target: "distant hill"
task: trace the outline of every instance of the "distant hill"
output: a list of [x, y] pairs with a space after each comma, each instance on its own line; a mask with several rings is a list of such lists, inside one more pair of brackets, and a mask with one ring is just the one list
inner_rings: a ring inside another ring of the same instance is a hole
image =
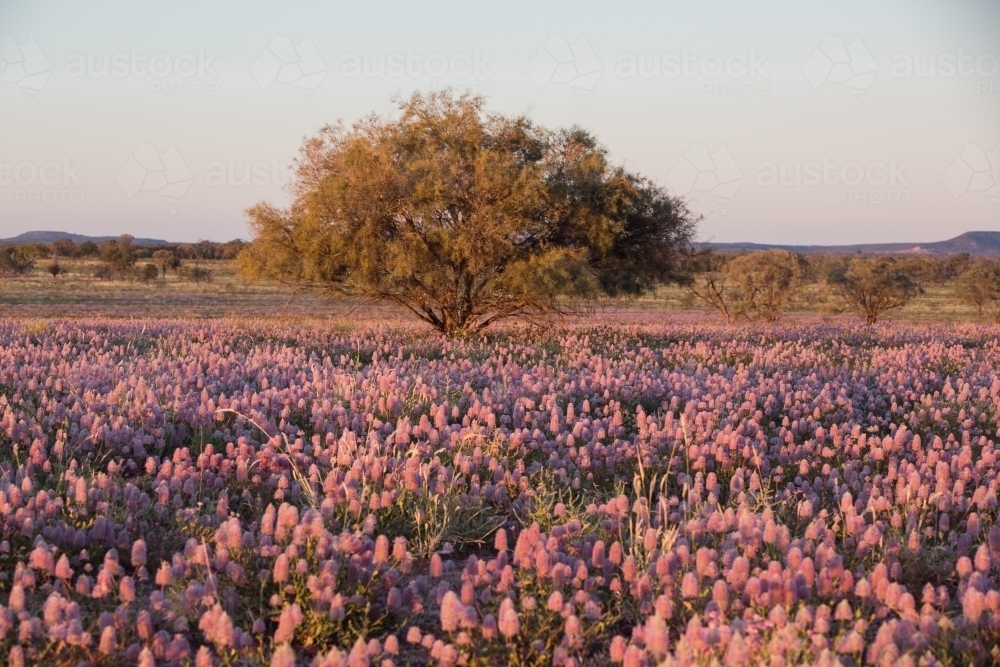
[[[55, 231], [33, 231], [23, 233], [15, 237], [0, 239], [0, 243], [24, 244], [29, 243], [48, 243], [60, 239], [67, 238], [76, 243], [91, 241], [98, 243], [119, 238], [118, 236], [91, 236]], [[135, 238], [132, 243], [146, 246], [167, 244], [168, 241], [157, 239]]]
[[850, 245], [789, 245], [746, 243], [703, 243], [703, 247], [721, 251], [750, 251], [776, 248], [799, 253], [847, 253], [948, 255], [962, 253], [973, 255], [1000, 257], [1000, 231], [980, 231], [965, 233], [948, 240], [921, 244], [911, 243], [860, 244]]

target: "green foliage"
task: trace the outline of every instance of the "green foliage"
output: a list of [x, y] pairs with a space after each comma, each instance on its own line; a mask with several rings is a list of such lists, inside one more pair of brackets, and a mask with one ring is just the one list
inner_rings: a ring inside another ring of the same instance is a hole
[[451, 334], [478, 331], [505, 317], [528, 319], [567, 309], [565, 298], [589, 297], [599, 293], [637, 295], [678, 276], [679, 259], [686, 250], [696, 221], [682, 202], [644, 178], [611, 165], [606, 150], [585, 130], [548, 131], [525, 118], [487, 113], [482, 98], [443, 91], [401, 100], [398, 121], [371, 116], [349, 128], [328, 126], [302, 147], [293, 190], [296, 199], [287, 211], [262, 202], [247, 211], [254, 240], [238, 257], [245, 277], [272, 279], [301, 288], [398, 304], [441, 331]]
[[888, 257], [881, 257], [876, 259], [867, 259], [857, 258], [834, 268], [830, 273], [829, 280], [834, 289], [845, 301], [849, 307], [863, 317], [868, 324], [874, 324], [882, 314], [889, 310], [901, 307], [910, 302], [921, 290], [918, 284], [902, 267], [896, 258]]

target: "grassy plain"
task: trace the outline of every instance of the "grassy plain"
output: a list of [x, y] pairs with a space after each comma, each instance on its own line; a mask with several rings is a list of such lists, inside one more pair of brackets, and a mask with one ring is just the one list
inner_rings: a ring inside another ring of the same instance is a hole
[[[229, 316], [288, 318], [370, 318], [403, 314], [390, 307], [375, 307], [344, 301], [335, 302], [320, 296], [294, 293], [286, 287], [271, 283], [248, 283], [237, 274], [235, 263], [227, 260], [203, 261], [199, 264], [213, 274], [210, 282], [196, 283], [174, 272], [148, 283], [126, 280], [99, 280], [93, 277], [98, 260], [61, 260], [65, 273], [55, 278], [46, 273], [42, 264], [27, 276], [0, 278], [0, 315], [12, 317], [79, 317], [108, 316], [170, 318], [217, 318]], [[952, 284], [925, 286], [924, 292], [905, 307], [889, 313], [885, 319], [921, 322], [978, 321], [975, 310], [955, 298]], [[634, 300], [604, 300], [598, 308], [698, 315], [712, 317], [700, 303], [692, 301], [682, 288], [670, 285], [652, 295]], [[786, 316], [786, 320], [826, 318], [841, 320], [854, 319], [853, 314], [844, 311], [843, 303], [822, 284], [810, 284], [801, 288], [796, 303]]]

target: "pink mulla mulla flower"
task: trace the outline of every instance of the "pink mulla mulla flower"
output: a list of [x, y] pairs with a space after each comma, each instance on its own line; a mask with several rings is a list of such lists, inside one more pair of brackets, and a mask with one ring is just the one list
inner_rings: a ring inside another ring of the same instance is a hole
[[970, 586], [965, 592], [962, 597], [962, 604], [963, 614], [966, 620], [973, 624], [977, 624], [985, 609], [985, 596], [978, 590]]
[[163, 587], [169, 586], [172, 581], [172, 569], [167, 562], [162, 562], [156, 573], [155, 582], [158, 586]]
[[630, 644], [626, 650], [623, 659], [623, 667], [647, 667], [649, 663], [647, 659], [646, 652], [637, 646]]
[[981, 544], [977, 549], [974, 559], [974, 566], [977, 571], [985, 574], [989, 572], [991, 563], [989, 548], [985, 544]]
[[450, 633], [457, 631], [462, 615], [462, 603], [459, 598], [453, 591], [449, 590], [444, 595], [441, 601], [439, 614], [441, 626], [444, 631]]
[[697, 576], [692, 572], [688, 571], [683, 575], [681, 583], [681, 596], [685, 599], [690, 599], [698, 597], [699, 593], [699, 585]]
[[609, 648], [610, 660], [615, 663], [619, 663], [624, 660], [627, 644], [626, 639], [620, 635], [616, 635], [612, 640]]
[[498, 627], [499, 631], [505, 638], [510, 639], [518, 635], [520, 631], [520, 622], [512, 600], [508, 597], [505, 597], [500, 606], [499, 610]]
[[214, 661], [211, 650], [206, 646], [201, 646], [197, 652], [195, 658], [195, 667], [214, 667], [215, 662]]
[[835, 643], [835, 650], [839, 653], [849, 654], [852, 653], [859, 653], [863, 651], [866, 645], [864, 637], [856, 630], [852, 630], [849, 634], [838, 639]]
[[551, 611], [558, 613], [562, 611], [564, 604], [563, 594], [559, 591], [554, 591], [549, 597], [546, 604], [546, 608]]
[[669, 634], [665, 620], [655, 615], [648, 618], [645, 625], [645, 638], [647, 650], [658, 660], [662, 660], [666, 656], [669, 649]]
[[621, 565], [623, 556], [622, 547], [619, 541], [615, 541], [610, 548], [608, 556], [608, 560], [615, 565]]
[[129, 604], [135, 600], [136, 596], [135, 586], [133, 578], [129, 576], [124, 576], [119, 583], [119, 595], [121, 599], [125, 604]]
[[422, 634], [420, 630], [417, 626], [410, 626], [407, 633], [406, 638], [406, 642], [413, 644], [417, 644], [421, 643], [422, 638]]
[[434, 552], [431, 557], [429, 567], [429, 573], [431, 577], [438, 578], [443, 575], [443, 562], [440, 555]]
[[494, 546], [497, 552], [505, 552], [508, 548], [507, 532], [502, 528], [500, 528], [495, 535]]
[[69, 580], [73, 575], [73, 570], [66, 554], [62, 554], [56, 563], [54, 574], [58, 579]]
[[348, 667], [368, 667], [369, 663], [368, 656], [366, 648], [366, 644], [360, 636], [355, 642], [350, 651], [348, 657]]
[[475, 587], [471, 581], [466, 581], [462, 583], [461, 592], [461, 600], [464, 605], [474, 605], [476, 597]]
[[273, 536], [276, 517], [276, 511], [273, 505], [269, 503], [261, 519], [260, 529], [261, 535]]
[[973, 570], [973, 565], [971, 560], [966, 556], [962, 556], [957, 560], [956, 567], [956, 572], [960, 578], [964, 578], [970, 575]]
[[727, 585], [725, 581], [721, 579], [717, 579], [713, 584], [712, 593], [712, 600], [718, 605], [720, 609], [724, 614], [728, 606], [729, 593]]
[[135, 626], [138, 634], [141, 639], [147, 640], [153, 635], [153, 628], [152, 619], [149, 611], [144, 609], [138, 613], [135, 623]]
[[496, 638], [498, 633], [497, 622], [496, 617], [492, 614], [486, 614], [483, 619], [481, 629], [480, 631], [484, 639], [489, 640]]
[[376, 538], [373, 558], [374, 562], [379, 564], [387, 562], [389, 557], [389, 543], [388, 538], [384, 535], [380, 535]]
[[147, 550], [145, 541], [141, 539], [137, 539], [133, 544], [131, 550], [131, 562], [134, 567], [138, 568], [146, 565], [147, 555]]
[[835, 610], [834, 619], [840, 621], [849, 621], [853, 620], [853, 611], [848, 600], [844, 599], [839, 602]]
[[636, 576], [636, 567], [634, 558], [630, 555], [625, 560], [622, 566], [623, 579], [627, 582], [631, 582], [635, 580]]
[[290, 575], [290, 562], [288, 557], [285, 553], [281, 553], [275, 560], [273, 568], [273, 580], [277, 583], [282, 583], [288, 580]]
[[384, 642], [384, 648], [385, 652], [391, 655], [397, 655], [399, 652], [399, 642], [397, 637], [395, 634], [391, 634], [387, 636]]
[[750, 648], [740, 632], [736, 631], [729, 641], [726, 649], [724, 661], [725, 665], [735, 665], [733, 666], [747, 665], [751, 663], [751, 657]]
[[116, 651], [116, 636], [114, 626], [106, 626], [101, 632], [98, 648], [98, 651], [104, 655], [110, 655]]
[[396, 562], [401, 563], [407, 560], [408, 555], [407, 546], [407, 542], [405, 537], [400, 536], [393, 539], [392, 557]]
[[596, 568], [603, 568], [606, 556], [606, 551], [605, 542], [602, 540], [597, 540], [594, 544], [591, 556], [592, 565]]
[[138, 667], [155, 667], [156, 663], [153, 652], [148, 647], [144, 647], [139, 654], [137, 664]]
[[292, 641], [296, 629], [303, 619], [303, 615], [300, 606], [296, 603], [283, 607], [279, 618], [279, 622], [274, 634], [273, 641], [277, 644], [281, 644]]
[[272, 652], [270, 667], [295, 667], [296, 656], [294, 650], [287, 644], [283, 644]]

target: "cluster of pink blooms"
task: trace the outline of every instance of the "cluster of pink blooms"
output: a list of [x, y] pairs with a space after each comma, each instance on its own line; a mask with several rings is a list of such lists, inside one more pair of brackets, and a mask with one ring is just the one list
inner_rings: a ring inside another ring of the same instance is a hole
[[343, 666], [425, 664], [734, 664], [911, 665], [1000, 661], [1000, 524], [998, 520], [1000, 341], [996, 329], [981, 327], [802, 325], [743, 331], [665, 322], [579, 325], [555, 333], [509, 329], [476, 339], [448, 340], [416, 329], [377, 327], [350, 332], [258, 322], [0, 321], [0, 653], [12, 667], [53, 659], [63, 664]]

